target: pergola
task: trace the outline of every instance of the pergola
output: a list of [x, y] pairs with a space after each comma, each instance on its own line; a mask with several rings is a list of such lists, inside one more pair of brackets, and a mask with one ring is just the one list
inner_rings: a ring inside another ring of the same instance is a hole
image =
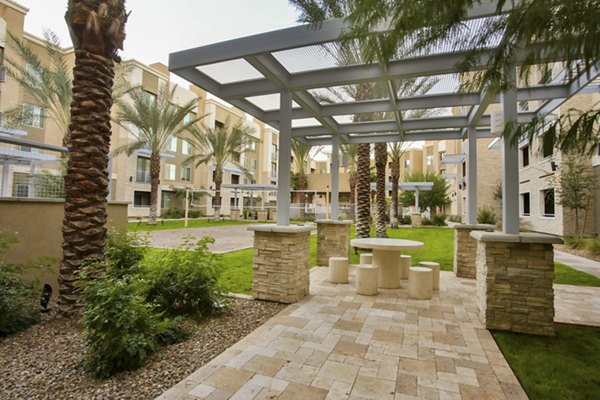
[[[315, 25], [303, 25], [177, 52], [170, 54], [169, 69], [174, 73], [278, 129], [280, 146], [277, 203], [278, 225], [287, 225], [289, 221], [291, 138], [310, 145], [332, 145], [332, 219], [337, 219], [338, 194], [339, 148], [341, 143], [367, 143], [455, 139], [468, 139], [467, 183], [470, 188], [477, 188], [476, 139], [493, 137], [490, 129], [493, 117], [487, 110], [490, 104], [501, 103], [504, 121], [529, 122], [532, 118], [546, 116], [575, 94], [599, 90], [593, 82], [599, 74], [598, 65], [574, 75], [566, 68], [546, 83], [531, 85], [516, 81], [516, 69], [527, 57], [526, 51], [517, 54], [508, 72], [515, 83], [514, 88], [496, 96], [483, 87], [471, 92], [460, 91], [456, 65], [468, 51], [467, 47], [436, 46], [425, 54], [413, 53], [385, 64], [340, 63], [336, 57], [341, 47], [341, 38], [349, 26], [342, 20], [331, 20]], [[519, 233], [519, 202], [518, 149], [506, 141], [502, 145], [503, 175], [503, 229], [505, 233]], [[322, 96], [328, 90], [367, 82], [385, 84], [386, 93], [371, 100], [356, 101], [349, 97], [333, 103], [323, 101]], [[439, 82], [426, 94], [404, 97], [398, 94], [396, 83], [404, 78], [434, 77]], [[495, 18], [496, 4], [484, 2], [471, 10], [464, 23], [464, 35], [483, 26], [488, 18]], [[455, 114], [411, 119], [402, 119], [403, 110], [452, 109]], [[386, 112], [392, 119], [353, 123], [353, 115]], [[477, 206], [476, 190], [468, 190], [468, 223], [475, 223]], [[473, 71], [482, 69], [492, 50], [503, 39], [499, 37], [472, 67]], [[540, 101], [540, 105], [536, 110], [519, 111], [519, 102]]]

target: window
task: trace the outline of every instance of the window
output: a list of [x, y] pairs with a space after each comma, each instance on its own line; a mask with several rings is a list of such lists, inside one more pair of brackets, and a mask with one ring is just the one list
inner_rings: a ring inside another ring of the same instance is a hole
[[150, 160], [146, 158], [141, 157], [137, 157], [136, 176], [136, 182], [141, 183], [150, 183], [151, 180], [150, 175]]
[[33, 66], [34, 65], [28, 63], [27, 65], [26, 63], [25, 70], [26, 74], [30, 78], [32, 82], [35, 82], [34, 86], [38, 89], [41, 84], [42, 80], [42, 77], [40, 71]]
[[530, 193], [523, 193], [522, 195], [521, 193], [522, 209], [522, 215], [525, 216], [529, 216], [530, 214]]
[[231, 184], [239, 184], [240, 182], [240, 175], [234, 174], [232, 174], [231, 177]]
[[168, 150], [172, 152], [176, 152], [177, 150], [177, 138], [175, 137], [171, 137], [168, 143]]
[[529, 166], [529, 146], [527, 145], [521, 148], [522, 168]]
[[278, 148], [276, 144], [271, 144], [271, 157], [273, 160], [277, 160], [278, 156]]
[[196, 116], [194, 113], [188, 113], [184, 116], [183, 121], [184, 124], [188, 124], [197, 117]]
[[257, 166], [257, 161], [256, 159], [252, 159], [251, 162], [251, 168], [252, 170], [256, 170]]
[[190, 182], [192, 173], [191, 167], [183, 166], [181, 168], [181, 181]]
[[551, 136], [546, 134], [542, 136], [542, 157], [545, 158], [552, 156], [554, 150]]
[[466, 161], [463, 161], [462, 164], [462, 176], [463, 178], [466, 177]]
[[224, 128], [224, 123], [219, 121], [215, 121], [215, 128], [219, 129]]
[[427, 155], [426, 158], [426, 165], [428, 166], [432, 166], [433, 164], [433, 155]]
[[251, 151], [256, 151], [257, 149], [257, 141], [254, 139], [250, 139], [248, 145], [248, 149]]
[[165, 209], [171, 207], [171, 192], [163, 191], [161, 193], [161, 208]]
[[555, 217], [555, 200], [554, 189], [547, 189], [542, 191], [543, 211], [543, 216], [550, 217]]
[[271, 177], [277, 177], [277, 163], [273, 162], [271, 162]]
[[409, 168], [410, 170], [411, 160], [407, 159], [408, 160], [405, 160], [404, 164], [404, 168], [408, 170]]
[[138, 191], [134, 191], [134, 207], [150, 207], [150, 192]]
[[191, 155], [192, 153], [192, 148], [191, 143], [184, 139], [182, 139], [182, 153], [187, 155]]
[[157, 96], [149, 91], [143, 90], [142, 92], [142, 96], [149, 100], [150, 103], [155, 103], [156, 101]]
[[176, 178], [176, 165], [170, 164], [165, 164], [165, 168], [164, 179], [169, 180], [175, 180]]
[[24, 118], [23, 122], [25, 125], [37, 128], [44, 128], [44, 109], [41, 107], [29, 104], [23, 104], [23, 108]]

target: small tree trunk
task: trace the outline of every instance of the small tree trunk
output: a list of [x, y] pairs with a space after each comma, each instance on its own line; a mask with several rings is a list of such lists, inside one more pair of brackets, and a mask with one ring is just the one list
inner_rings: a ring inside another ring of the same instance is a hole
[[387, 147], [386, 143], [376, 143], [375, 148], [376, 182], [376, 215], [377, 219], [376, 224], [376, 237], [381, 238], [387, 237], [386, 228], [387, 228], [386, 213], [386, 192], [385, 188], [386, 184], [386, 171], [387, 151]]
[[160, 181], [160, 155], [158, 152], [154, 152], [151, 154], [150, 167], [151, 186], [150, 203], [150, 211], [148, 223], [150, 225], [155, 225], [157, 218], [158, 196], [158, 188]]
[[391, 217], [391, 225], [394, 229], [399, 226], [398, 203], [399, 173], [399, 160], [393, 160], [391, 169], [392, 183], [392, 191], [391, 202], [392, 206]]
[[213, 207], [214, 209], [214, 218], [218, 220], [220, 218], [221, 200], [221, 195], [222, 175], [222, 171], [216, 171], [215, 176], [215, 199]]
[[370, 175], [369, 167], [370, 161], [370, 144], [358, 144], [358, 158], [357, 162], [358, 166], [357, 175], [357, 195], [356, 202], [357, 206], [356, 227], [356, 238], [368, 238], [370, 235]]

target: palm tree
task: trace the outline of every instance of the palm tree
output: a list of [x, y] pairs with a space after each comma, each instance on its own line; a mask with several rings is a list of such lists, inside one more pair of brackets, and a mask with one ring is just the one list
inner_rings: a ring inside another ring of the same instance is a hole
[[[63, 133], [63, 146], [69, 146], [69, 137], [70, 111], [73, 92], [73, 79], [71, 70], [68, 65], [68, 60], [58, 37], [52, 31], [48, 30], [43, 33], [46, 55], [49, 62], [44, 61], [30, 48], [26, 42], [10, 35], [10, 42], [19, 57], [15, 59], [11, 58], [6, 59], [8, 75], [15, 80], [36, 103], [44, 109], [43, 117], [53, 120]], [[19, 106], [7, 111], [3, 115], [3, 122], [8, 126], [21, 126], [27, 124], [32, 119], [31, 110], [23, 106]], [[119, 64], [116, 68], [112, 92], [113, 102], [132, 89], [124, 77], [128, 69]]]
[[146, 149], [150, 151], [150, 178], [151, 184], [149, 225], [156, 224], [158, 196], [158, 189], [160, 177], [160, 153], [166, 149], [172, 139], [186, 131], [191, 131], [192, 128], [204, 115], [185, 122], [186, 116], [190, 114], [197, 105], [197, 99], [193, 99], [182, 105], [175, 105], [173, 100], [177, 86], [175, 84], [170, 90], [166, 84], [162, 84], [156, 97], [149, 94], [138, 87], [129, 93], [130, 101], [120, 99], [116, 102], [118, 109], [114, 120], [131, 133], [135, 137], [134, 141], [121, 146], [114, 150], [113, 154], [125, 153], [130, 156], [135, 150]]
[[392, 188], [391, 205], [392, 210], [391, 213], [391, 226], [396, 228], [399, 224], [398, 205], [398, 194], [400, 174], [400, 165], [401, 159], [405, 151], [402, 147], [403, 147], [401, 142], [393, 142], [389, 148], [389, 155], [391, 167]]
[[63, 256], [59, 274], [59, 310], [64, 315], [72, 315], [77, 312], [79, 299], [78, 291], [75, 285], [82, 262], [87, 259], [101, 261], [105, 256], [106, 232], [106, 206], [108, 191], [108, 158], [111, 134], [110, 111], [112, 104], [111, 92], [114, 78], [114, 63], [120, 61], [117, 51], [122, 48], [125, 36], [124, 29], [128, 17], [123, 0], [91, 0], [85, 1], [69, 0], [65, 18], [69, 27], [75, 52], [75, 59], [72, 102], [70, 112], [69, 143], [69, 156], [65, 181], [65, 212], [63, 222]]
[[375, 148], [376, 183], [376, 238], [383, 238], [387, 237], [386, 228], [387, 230], [386, 215], [386, 164], [388, 156], [386, 143], [376, 143]]
[[191, 137], [190, 142], [192, 146], [198, 153], [187, 158], [184, 163], [196, 162], [196, 167], [202, 164], [212, 164], [215, 172], [214, 178], [215, 186], [215, 199], [213, 205], [216, 217], [220, 216], [221, 202], [221, 195], [220, 191], [223, 180], [223, 175], [224, 169], [227, 164], [232, 164], [244, 172], [248, 177], [249, 171], [240, 162], [240, 156], [250, 149], [250, 144], [253, 139], [251, 135], [254, 129], [241, 122], [231, 127], [228, 119], [223, 126], [212, 128], [204, 126], [200, 127], [196, 126], [191, 130]]
[[354, 144], [345, 144], [341, 146], [341, 151], [347, 159], [348, 165], [347, 170], [349, 177], [350, 199], [350, 203], [354, 205], [356, 201], [357, 170], [357, 166], [358, 146]]

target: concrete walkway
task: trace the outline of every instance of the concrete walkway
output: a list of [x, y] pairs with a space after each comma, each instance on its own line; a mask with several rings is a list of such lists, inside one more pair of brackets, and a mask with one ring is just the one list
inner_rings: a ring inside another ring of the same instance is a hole
[[588, 259], [583, 257], [560, 251], [555, 250], [554, 255], [555, 261], [565, 264], [574, 268], [581, 271], [586, 272], [600, 278], [600, 262]]
[[186, 237], [193, 237], [198, 240], [205, 236], [209, 236], [215, 239], [215, 243], [209, 245], [208, 247], [211, 252], [218, 253], [223, 253], [253, 247], [254, 236], [253, 232], [247, 230], [249, 225], [234, 225], [229, 226], [167, 230], [162, 230], [147, 232], [147, 237], [151, 247], [160, 248], [168, 248], [173, 249], [178, 248]]
[[357, 296], [354, 289], [354, 267], [349, 284], [334, 285], [326, 282], [327, 268], [319, 267], [311, 270], [311, 295], [291, 306], [158, 398], [162, 400], [184, 399], [189, 400], [264, 400], [268, 399], [353, 400], [458, 399], [527, 399], [526, 395], [489, 332], [482, 325], [475, 309], [475, 281], [457, 278], [450, 272], [442, 272], [440, 291], [435, 293], [432, 300], [409, 300], [405, 281], [401, 289], [383, 290], [376, 296]]

